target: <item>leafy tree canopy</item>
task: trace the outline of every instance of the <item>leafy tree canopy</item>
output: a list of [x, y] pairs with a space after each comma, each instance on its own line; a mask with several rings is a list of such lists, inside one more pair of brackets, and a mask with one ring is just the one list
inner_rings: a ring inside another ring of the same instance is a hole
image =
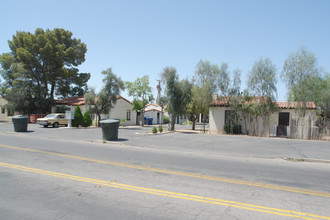
[[146, 75], [141, 78], [138, 77], [134, 82], [125, 82], [126, 87], [128, 91], [128, 95], [134, 97], [133, 106], [133, 110], [140, 111], [142, 111], [142, 116], [141, 118], [142, 122], [142, 126], [144, 122], [144, 119], [143, 121], [144, 115], [145, 105], [149, 103], [150, 101], [154, 100], [151, 87], [149, 85], [149, 77], [150, 76]]
[[95, 89], [91, 89], [90, 92], [86, 93], [84, 97], [86, 102], [90, 107], [90, 109], [92, 113], [96, 113], [98, 116], [98, 123], [101, 119], [101, 114], [106, 114], [108, 115], [113, 107], [117, 100], [117, 96], [119, 96], [121, 92], [125, 89], [124, 82], [120, 79], [122, 78], [118, 77], [113, 73], [111, 68], [101, 72], [105, 76], [103, 80], [105, 84], [102, 90], [97, 94], [96, 95]]
[[314, 54], [302, 46], [298, 51], [289, 55], [284, 64], [281, 76], [284, 82], [286, 82], [289, 93], [288, 97], [290, 101], [295, 101], [300, 102], [303, 104], [297, 109], [304, 114], [306, 107], [306, 103], [311, 101], [315, 102], [319, 109], [321, 109], [322, 113], [328, 115], [329, 113], [329, 101], [330, 97], [329, 90], [329, 75], [323, 73], [322, 67], [319, 67], [317, 63], [317, 59]]
[[[64, 97], [80, 95], [87, 89], [87, 82], [90, 77], [90, 73], [80, 73], [77, 67], [85, 61], [86, 44], [82, 43], [80, 39], [73, 38], [73, 34], [69, 31], [63, 29], [57, 28], [53, 30], [37, 28], [35, 33], [25, 32], [17, 32], [13, 39], [8, 41], [11, 52], [0, 55], [0, 61], [2, 68], [1, 75], [5, 82], [3, 83], [1, 93], [16, 109], [27, 113], [39, 111], [48, 113], [56, 95]], [[26, 104], [16, 103], [18, 97], [21, 100], [26, 100]]]

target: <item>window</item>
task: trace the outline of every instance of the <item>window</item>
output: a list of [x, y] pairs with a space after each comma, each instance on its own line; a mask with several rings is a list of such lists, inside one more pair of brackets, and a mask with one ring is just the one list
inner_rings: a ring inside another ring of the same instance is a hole
[[231, 124], [234, 111], [232, 110], [225, 110], [225, 124], [230, 125]]
[[5, 108], [3, 107], [1, 107], [1, 113], [4, 114], [5, 114]]
[[129, 110], [127, 110], [126, 119], [127, 121], [131, 120], [131, 111]]

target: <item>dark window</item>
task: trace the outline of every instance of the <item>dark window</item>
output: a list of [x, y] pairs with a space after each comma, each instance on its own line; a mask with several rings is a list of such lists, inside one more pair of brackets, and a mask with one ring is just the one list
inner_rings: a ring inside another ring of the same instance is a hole
[[234, 114], [234, 110], [225, 110], [225, 124], [231, 125], [232, 123], [233, 118]]
[[289, 126], [290, 117], [290, 113], [286, 112], [280, 112], [279, 115], [279, 126]]
[[131, 111], [129, 110], [127, 110], [126, 120], [128, 121], [131, 120]]
[[5, 108], [2, 107], [1, 109], [1, 113], [4, 114], [5, 114]]
[[10, 109], [7, 109], [8, 113], [8, 116], [14, 116], [14, 111]]

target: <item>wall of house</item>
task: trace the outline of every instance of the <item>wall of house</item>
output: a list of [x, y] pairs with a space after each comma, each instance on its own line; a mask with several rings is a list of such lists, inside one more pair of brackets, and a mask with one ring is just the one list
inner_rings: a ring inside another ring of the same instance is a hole
[[153, 110], [152, 110], [150, 111], [145, 112], [144, 117], [151, 118], [153, 118], [153, 122], [152, 123], [153, 125], [157, 124], [157, 114], [159, 113], [159, 123], [161, 119], [161, 113], [157, 112], [159, 111]]
[[297, 112], [293, 112], [291, 118], [290, 124], [291, 128], [291, 138], [308, 139], [318, 139], [319, 134], [318, 133], [318, 128], [316, 125], [316, 121], [317, 119], [315, 110], [307, 110], [304, 117]]
[[247, 120], [249, 120], [248, 125], [248, 133], [250, 136], [269, 137], [270, 135], [269, 119], [268, 116], [264, 117], [259, 116], [257, 117], [251, 117]]
[[[273, 136], [277, 136], [277, 128], [279, 124], [279, 113], [284, 112], [290, 113], [289, 126], [287, 126], [287, 137], [291, 138], [300, 139], [322, 139], [322, 137], [329, 135], [330, 130], [329, 126], [330, 122], [324, 122], [321, 126], [321, 122], [317, 122], [316, 109], [306, 110], [304, 117], [300, 114], [294, 109], [280, 109], [279, 111], [272, 114], [266, 117], [246, 117], [246, 122], [242, 116], [243, 120], [238, 123], [242, 125], [242, 130], [243, 134], [249, 133], [249, 135], [256, 136], [266, 137]], [[210, 107], [209, 122], [209, 129], [210, 133], [225, 133], [224, 129], [225, 119], [225, 110], [232, 110], [227, 107]]]
[[[224, 134], [225, 133], [224, 129], [225, 121], [225, 111], [228, 110], [232, 110], [231, 108], [227, 107], [214, 107], [210, 106], [209, 111], [209, 133], [220, 133]], [[238, 123], [242, 126], [242, 133], [245, 134], [248, 132], [248, 128], [246, 126], [246, 122], [245, 124], [244, 118], [242, 114], [239, 114], [239, 116], [241, 119], [242, 120]]]
[[[112, 118], [116, 118], [122, 120], [122, 119], [126, 119], [125, 125], [136, 125], [136, 112], [132, 110], [132, 104], [128, 102], [123, 99], [118, 99], [114, 107], [115, 108], [112, 108], [110, 112], [107, 116], [107, 117]], [[130, 120], [127, 120], [127, 111], [131, 111]]]
[[7, 101], [5, 99], [1, 98], [0, 99], [0, 121], [9, 122], [11, 121], [11, 117], [8, 116], [8, 110], [4, 107], [7, 103]]

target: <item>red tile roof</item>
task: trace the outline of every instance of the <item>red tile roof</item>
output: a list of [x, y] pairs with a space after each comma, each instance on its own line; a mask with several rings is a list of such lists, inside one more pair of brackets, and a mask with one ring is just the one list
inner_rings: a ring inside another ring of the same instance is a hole
[[80, 96], [81, 97], [70, 97], [65, 99], [59, 100], [56, 101], [56, 104], [65, 105], [80, 106], [85, 104], [85, 100], [84, 97]]
[[[294, 109], [300, 106], [301, 107], [303, 107], [303, 103], [301, 102], [275, 102], [275, 103], [278, 108], [285, 109]], [[306, 108], [309, 109], [316, 109], [316, 104], [313, 102], [306, 102]]]
[[[278, 108], [283, 109], [294, 109], [300, 106], [302, 107], [303, 103], [301, 102], [274, 102], [274, 103]], [[212, 102], [211, 102], [210, 106], [227, 107], [231, 106], [230, 105], [230, 101], [229, 97], [223, 97], [223, 98], [215, 100]], [[307, 102], [306, 104], [306, 108], [309, 109], [316, 109], [316, 106], [314, 102]], [[256, 103], [260, 103], [260, 97], [256, 97], [258, 98], [256, 99], [251, 100], [251, 102]]]
[[[78, 97], [70, 97], [65, 99], [59, 100], [56, 101], [56, 104], [61, 105], [67, 105], [78, 106], [85, 105], [86, 103], [84, 97], [80, 96]], [[117, 96], [117, 100], [120, 99], [122, 99], [127, 102], [131, 104], [133, 104], [130, 101], [120, 96]]]

